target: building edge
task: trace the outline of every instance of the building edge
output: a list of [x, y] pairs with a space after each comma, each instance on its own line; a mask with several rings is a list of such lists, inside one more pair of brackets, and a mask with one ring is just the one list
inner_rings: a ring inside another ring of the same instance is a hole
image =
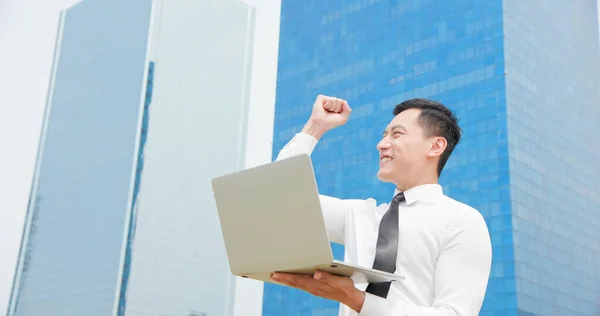
[[[512, 269], [503, 269], [508, 270], [516, 271], [515, 262], [514, 224], [513, 207], [513, 194], [511, 176], [511, 164], [510, 153], [511, 133], [509, 132], [508, 115], [508, 87], [507, 78], [506, 55], [506, 25], [505, 21], [506, 7], [506, 1], [501, 0], [501, 12], [502, 38], [500, 51], [502, 63], [502, 96], [501, 105], [503, 110], [504, 120], [502, 120], [502, 126], [498, 127], [505, 132], [505, 143], [501, 145], [504, 147], [506, 155], [500, 157], [505, 168], [500, 167], [500, 173], [505, 173], [506, 177], [508, 194], [506, 202], [501, 196], [501, 203], [506, 203], [507, 212], [511, 219], [510, 224], [510, 242], [509, 240], [510, 253], [509, 260], [504, 259], [503, 264], [509, 263]], [[513, 312], [518, 314], [518, 299], [516, 281], [516, 273], [513, 275], [504, 275], [515, 281], [509, 286], [505, 284], [505, 292], [514, 298], [515, 305]], [[506, 306], [506, 310], [512, 309]], [[486, 296], [490, 293], [488, 289]], [[504, 207], [501, 204], [501, 209]]]
[[139, 100], [138, 115], [138, 122], [136, 138], [132, 163], [130, 185], [128, 194], [129, 198], [126, 207], [126, 218], [123, 229], [122, 244], [120, 253], [119, 270], [115, 287], [115, 296], [113, 306], [113, 315], [125, 315], [126, 309], [126, 305], [127, 287], [131, 268], [132, 254], [132, 249], [135, 237], [136, 214], [136, 189], [139, 190], [141, 176], [140, 162], [143, 161], [143, 147], [144, 143], [143, 139], [144, 133], [144, 123], [147, 119], [151, 97], [148, 96], [148, 88], [152, 84], [150, 75], [154, 73], [154, 64], [150, 55], [151, 50], [155, 24], [155, 8], [157, 0], [147, 0], [152, 2], [149, 17], [149, 25], [146, 36], [146, 48], [144, 62], [144, 75], [139, 79], [142, 86]]
[[[249, 105], [246, 117], [246, 125], [243, 129], [247, 131], [245, 136], [246, 152], [243, 168], [249, 168], [272, 161], [273, 131], [275, 115], [275, 104], [279, 47], [280, 7], [281, 1], [275, 1], [278, 8], [272, 13], [263, 6], [254, 7], [254, 23], [252, 33], [253, 46], [251, 64], [253, 69], [261, 69], [260, 73], [256, 72], [248, 73], [250, 75], [251, 89], [247, 91]], [[259, 316], [263, 315], [264, 286], [263, 282], [237, 277], [233, 277], [236, 284], [233, 316]], [[264, 49], [260, 54], [256, 54], [256, 49]], [[246, 3], [250, 3], [255, 1], [237, 0]], [[267, 70], [269, 74], [269, 79], [265, 78]], [[260, 34], [255, 32], [260, 29]]]
[[[248, 9], [246, 24], [246, 35], [244, 63], [245, 67], [244, 76], [242, 80], [243, 92], [243, 100], [240, 107], [241, 119], [242, 125], [239, 132], [238, 139], [238, 152], [242, 153], [238, 159], [238, 166], [242, 169], [246, 168], [250, 147], [247, 143], [247, 139], [249, 123], [249, 114], [251, 110], [252, 73], [253, 71], [252, 63], [254, 55], [255, 41], [256, 8], [247, 3]], [[243, 284], [240, 288], [240, 282], [237, 276], [231, 274], [228, 281], [228, 305], [226, 308], [226, 315], [232, 316], [240, 314], [249, 315], [253, 315], [253, 313], [247, 314], [247, 310], [243, 313], [238, 309], [244, 309], [241, 304], [238, 304], [240, 297], [245, 296]], [[246, 289], [246, 291], [252, 291], [252, 289]]]
[[38, 205], [38, 198], [36, 197], [41, 163], [45, 145], [45, 140], [52, 103], [53, 99], [56, 76], [61, 48], [62, 36], [64, 29], [65, 18], [68, 10], [61, 10], [59, 14], [57, 31], [55, 37], [55, 45], [53, 55], [50, 78], [46, 96], [46, 102], [42, 119], [42, 126], [40, 132], [33, 178], [30, 187], [30, 192], [25, 217], [19, 250], [17, 258], [11, 291], [9, 298], [6, 315], [9, 316], [15, 315], [17, 311], [21, 286], [24, 278], [23, 271], [27, 254], [27, 244], [30, 235], [31, 229], [32, 209]]

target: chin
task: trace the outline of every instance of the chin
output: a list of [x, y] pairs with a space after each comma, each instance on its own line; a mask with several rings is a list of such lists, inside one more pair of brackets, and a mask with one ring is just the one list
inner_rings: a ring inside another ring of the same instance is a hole
[[390, 182], [391, 180], [391, 174], [389, 172], [383, 171], [379, 170], [381, 171], [378, 171], [377, 176], [380, 181], [386, 182]]

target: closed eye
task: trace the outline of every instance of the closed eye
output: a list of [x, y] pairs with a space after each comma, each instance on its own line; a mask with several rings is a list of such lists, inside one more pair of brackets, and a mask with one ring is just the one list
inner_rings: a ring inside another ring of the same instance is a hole
[[406, 134], [407, 131], [405, 127], [401, 125], [395, 125], [385, 130], [383, 134], [383, 137], [385, 137], [391, 132], [393, 137], [395, 137], [396, 138]]

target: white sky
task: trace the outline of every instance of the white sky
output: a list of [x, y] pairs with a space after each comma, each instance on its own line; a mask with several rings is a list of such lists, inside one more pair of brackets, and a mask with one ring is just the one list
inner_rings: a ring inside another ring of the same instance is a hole
[[[54, 48], [54, 44], [60, 10], [80, 1], [78, 0], [0, 0], [0, 268], [0, 314], [6, 313], [20, 241], [34, 167]], [[248, 146], [255, 148], [255, 155], [247, 157], [247, 165], [254, 165], [263, 163], [271, 159], [271, 144], [279, 30], [280, 0], [242, 0], [257, 7], [256, 31], [250, 116]], [[242, 283], [239, 288], [248, 287], [256, 289], [256, 284]]]

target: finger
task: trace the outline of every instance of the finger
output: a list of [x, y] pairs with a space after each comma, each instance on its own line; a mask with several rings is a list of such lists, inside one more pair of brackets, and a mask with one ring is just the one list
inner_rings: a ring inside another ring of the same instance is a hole
[[[289, 281], [283, 280], [279, 280], [278, 283], [294, 288], [299, 289], [316, 296], [324, 297], [328, 297], [328, 295], [332, 290], [330, 287], [329, 290], [323, 289], [322, 287], [318, 286], [307, 286]], [[309, 276], [310, 279], [313, 276]]]
[[308, 290], [312, 292], [318, 289], [324, 291], [329, 291], [333, 289], [326, 283], [320, 280], [315, 279], [313, 275], [291, 274], [287, 274], [275, 273], [273, 276], [275, 280], [283, 283], [284, 282], [288, 285], [290, 285]]
[[341, 112], [343, 116], [347, 118], [351, 114], [352, 110], [346, 101], [343, 102], [342, 110]]
[[316, 99], [315, 104], [315, 106], [322, 107], [320, 108], [325, 108], [325, 103], [327, 102], [328, 98], [328, 97], [321, 94], [319, 94]]
[[280, 276], [280, 279], [287, 282], [306, 288], [313, 286], [317, 281], [310, 277], [310, 275], [307, 277], [304, 275], [287, 274], [287, 275]]
[[331, 111], [335, 113], [341, 113], [343, 103], [343, 100], [336, 98], [333, 103], [335, 103], [334, 104]]
[[279, 278], [271, 277], [272, 280], [282, 284], [296, 288], [299, 288], [304, 290], [306, 289], [305, 287], [290, 280], [285, 278]]
[[309, 288], [306, 287], [295, 283], [283, 280], [281, 280], [277, 281], [281, 284], [294, 288], [302, 290], [306, 292], [312, 293]]
[[[327, 298], [332, 299], [339, 296], [341, 292], [339, 288], [333, 287], [325, 282], [315, 279], [313, 275], [292, 275], [288, 274], [282, 275], [278, 274], [276, 281], [281, 284], [302, 290], [313, 295]], [[317, 274], [315, 275], [320, 278], [324, 276]], [[328, 276], [323, 277], [328, 279]]]
[[334, 277], [332, 274], [322, 271], [317, 271], [316, 273], [315, 271], [314, 277], [315, 279], [320, 281], [322, 282], [329, 283], [333, 280], [334, 280], [335, 275]]
[[[314, 294], [319, 291], [319, 287], [315, 285], [318, 281], [312, 279], [312, 275], [304, 275], [284, 274], [280, 274], [276, 273], [270, 278], [273, 280], [284, 285], [295, 288]], [[307, 282], [304, 280], [313, 281], [311, 282]]]
[[325, 98], [323, 104], [323, 108], [328, 111], [333, 111], [334, 105], [334, 103], [332, 99], [330, 98]]
[[348, 283], [347, 281], [348, 277], [334, 275], [323, 271], [318, 271], [314, 274], [314, 278], [322, 283], [327, 285], [328, 287], [337, 289], [341, 289], [347, 285]]
[[306, 275], [302, 275], [287, 273], [276, 273], [272, 274], [272, 279], [279, 281], [282, 281], [291, 283], [296, 284], [300, 284], [301, 280], [302, 279], [306, 279]]
[[345, 111], [351, 112], [352, 111], [347, 101], [346, 100], [342, 100], [342, 110]]

